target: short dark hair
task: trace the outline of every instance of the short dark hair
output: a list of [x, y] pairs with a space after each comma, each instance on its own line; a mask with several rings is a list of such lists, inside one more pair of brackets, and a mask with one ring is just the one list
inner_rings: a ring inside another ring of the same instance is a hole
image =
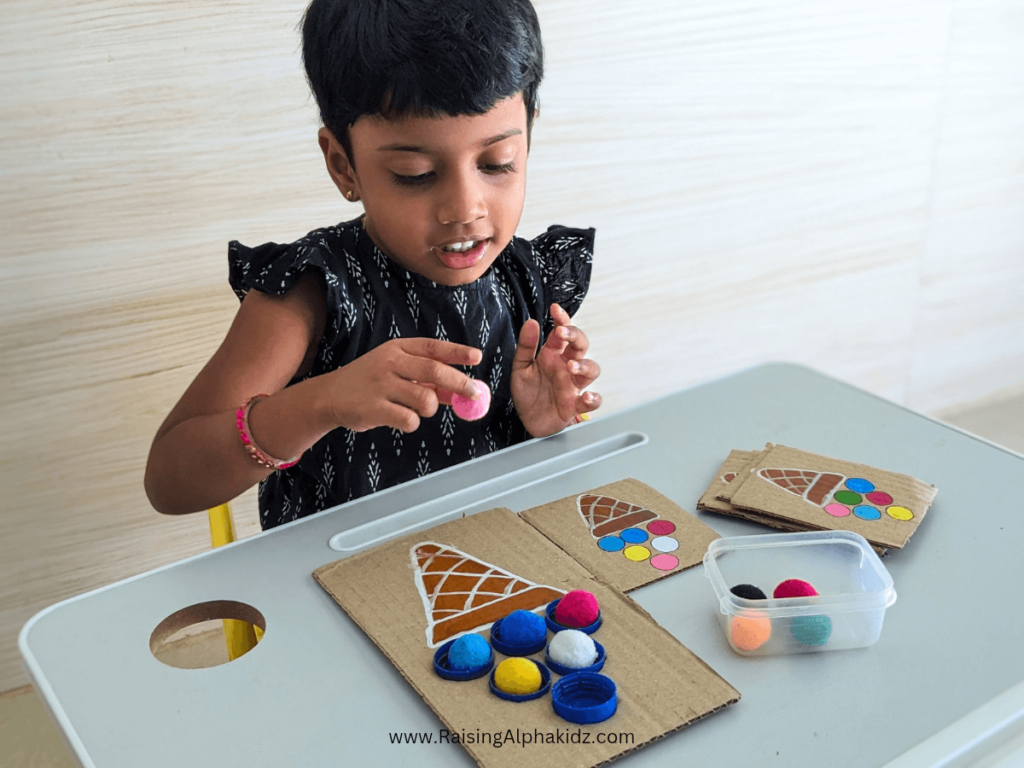
[[352, 158], [349, 128], [359, 116], [379, 114], [389, 120], [410, 114], [430, 116], [484, 114], [500, 100], [522, 93], [526, 109], [528, 137], [538, 103], [537, 92], [543, 73], [543, 53], [538, 18], [529, 0], [312, 0], [303, 19], [303, 59], [309, 84], [317, 102], [323, 123], [343, 145], [350, 162]]

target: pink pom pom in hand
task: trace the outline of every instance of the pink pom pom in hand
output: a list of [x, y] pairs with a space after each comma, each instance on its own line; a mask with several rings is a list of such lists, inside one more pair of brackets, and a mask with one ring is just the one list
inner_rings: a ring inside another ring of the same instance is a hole
[[491, 391], [485, 382], [476, 379], [475, 383], [480, 395], [476, 400], [468, 399], [457, 393], [453, 393], [451, 399], [452, 408], [457, 416], [464, 420], [471, 421], [477, 420], [483, 417], [489, 409], [491, 398]]

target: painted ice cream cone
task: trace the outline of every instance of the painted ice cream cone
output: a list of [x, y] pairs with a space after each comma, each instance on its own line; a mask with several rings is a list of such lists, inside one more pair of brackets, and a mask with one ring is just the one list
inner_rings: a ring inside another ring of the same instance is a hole
[[432, 542], [421, 542], [411, 549], [416, 582], [423, 600], [427, 621], [427, 645], [434, 648], [455, 635], [484, 628], [517, 609], [531, 610], [545, 606], [553, 600], [561, 598], [564, 593], [551, 587], [536, 584], [453, 548]]
[[641, 524], [659, 517], [656, 513], [643, 507], [619, 500], [609, 496], [599, 496], [591, 494], [583, 494], [577, 498], [578, 509], [593, 537], [598, 539]]
[[763, 468], [758, 471], [759, 476], [793, 494], [799, 496], [816, 505], [823, 506], [830, 497], [834, 490], [842, 484], [846, 477], [840, 474], [799, 469]]

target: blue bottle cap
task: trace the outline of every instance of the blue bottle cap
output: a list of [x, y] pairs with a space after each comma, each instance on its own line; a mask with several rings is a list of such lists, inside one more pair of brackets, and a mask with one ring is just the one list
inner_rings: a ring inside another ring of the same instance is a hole
[[536, 653], [545, 648], [547, 642], [547, 638], [546, 634], [535, 643], [530, 645], [512, 645], [502, 641], [500, 633], [500, 627], [502, 620], [498, 620], [492, 624], [490, 635], [493, 648], [506, 656], [517, 657], [527, 656]]
[[551, 674], [547, 667], [542, 663], [534, 661], [539, 669], [542, 679], [541, 686], [537, 691], [532, 693], [519, 695], [507, 693], [501, 690], [496, 686], [494, 676], [496, 672], [492, 671], [489, 677], [489, 686], [492, 693], [502, 699], [514, 702], [523, 702], [533, 700], [541, 697], [548, 693], [551, 686]]
[[566, 676], [578, 672], [599, 672], [604, 666], [606, 659], [606, 655], [604, 647], [599, 643], [595, 641], [594, 644], [598, 654], [596, 661], [591, 665], [584, 667], [576, 668], [564, 666], [552, 660], [549, 653], [546, 655], [545, 662], [552, 671], [562, 676]]
[[594, 672], [575, 672], [560, 679], [552, 688], [552, 701], [554, 712], [564, 719], [575, 724], [592, 724], [602, 722], [610, 718], [617, 710], [617, 691], [615, 683], [608, 677]]
[[546, 610], [546, 622], [550, 630], [555, 633], [567, 629], [576, 629], [587, 634], [593, 634], [600, 626], [602, 621], [600, 609], [597, 618], [592, 624], [584, 627], [572, 627], [558, 623], [554, 618], [556, 609], [560, 599], [550, 602]]
[[479, 678], [488, 673], [494, 667], [494, 655], [492, 649], [489, 653], [487, 661], [478, 667], [467, 669], [452, 669], [449, 663], [448, 654], [456, 639], [448, 641], [438, 648], [434, 656], [434, 669], [437, 675], [447, 680], [460, 681], [466, 681]]

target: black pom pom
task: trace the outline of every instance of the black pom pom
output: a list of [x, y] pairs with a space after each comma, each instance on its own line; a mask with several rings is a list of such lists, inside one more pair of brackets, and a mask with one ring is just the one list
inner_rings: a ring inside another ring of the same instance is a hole
[[739, 584], [731, 588], [731, 592], [735, 595], [741, 598], [751, 600], [762, 600], [766, 599], [765, 593], [755, 586], [748, 584]]

